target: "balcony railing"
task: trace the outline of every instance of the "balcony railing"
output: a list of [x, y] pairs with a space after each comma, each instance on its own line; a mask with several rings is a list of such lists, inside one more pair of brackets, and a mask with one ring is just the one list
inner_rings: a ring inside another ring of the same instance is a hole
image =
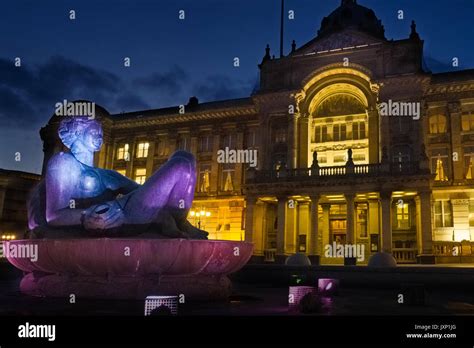
[[441, 241], [433, 241], [433, 250], [435, 255], [440, 256], [470, 256], [474, 255], [473, 250], [474, 252], [474, 242], [466, 241], [461, 242]]
[[392, 250], [393, 256], [399, 264], [406, 263], [416, 263], [417, 248], [393, 248]]
[[421, 169], [418, 162], [403, 162], [401, 163], [378, 163], [372, 164], [350, 165], [323, 167], [315, 166], [308, 168], [289, 169], [281, 168], [278, 170], [258, 170], [250, 169], [247, 173], [247, 182], [252, 183], [282, 181], [302, 180], [307, 179], [325, 177], [344, 177], [373, 176], [375, 177], [385, 175], [395, 176], [421, 174], [429, 174], [429, 170]]

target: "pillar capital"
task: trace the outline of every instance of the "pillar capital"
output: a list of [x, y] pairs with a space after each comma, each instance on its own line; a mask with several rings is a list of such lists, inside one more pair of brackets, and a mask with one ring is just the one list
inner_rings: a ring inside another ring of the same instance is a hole
[[390, 191], [381, 191], [380, 194], [380, 198], [383, 200], [391, 200], [392, 198], [392, 192]]
[[347, 201], [351, 200], [352, 202], [355, 198], [356, 194], [355, 193], [351, 193], [351, 192], [349, 193], [345, 193], [344, 196], [346, 200]]
[[291, 198], [287, 195], [277, 195], [276, 197], [278, 201], [279, 202], [284, 201], [286, 201]]
[[252, 204], [252, 205], [256, 203], [258, 199], [258, 197], [253, 195], [247, 195], [245, 198], [246, 204], [248, 205]]

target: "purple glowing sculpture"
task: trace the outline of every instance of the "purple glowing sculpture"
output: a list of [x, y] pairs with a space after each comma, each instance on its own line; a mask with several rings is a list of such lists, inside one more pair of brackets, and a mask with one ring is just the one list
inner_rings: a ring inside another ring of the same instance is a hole
[[20, 283], [21, 292], [28, 295], [65, 298], [71, 294], [87, 298], [143, 299], [151, 295], [178, 295], [197, 300], [212, 300], [227, 299], [231, 292], [231, 283], [227, 275], [241, 269], [252, 255], [253, 244], [239, 241], [206, 241], [208, 233], [190, 225], [186, 218], [192, 203], [196, 181], [196, 162], [192, 154], [182, 151], [175, 152], [167, 162], [141, 186], [115, 171], [93, 167], [93, 153], [102, 146], [102, 128], [97, 121], [81, 117], [63, 119], [59, 128], [59, 135], [64, 145], [70, 149], [70, 153], [59, 153], [53, 156], [48, 164], [45, 178], [34, 190], [28, 202], [28, 219], [32, 239], [11, 241], [4, 246], [8, 250], [36, 250], [35, 257], [9, 252], [8, 261], [26, 273]]
[[70, 152], [62, 152], [53, 156], [48, 163], [45, 178], [33, 192], [28, 203], [28, 220], [32, 238], [122, 237], [137, 236], [149, 238], [176, 238], [207, 239], [208, 233], [193, 226], [186, 219], [193, 200], [196, 181], [196, 162], [193, 154], [183, 151], [176, 151], [167, 162], [141, 185], [114, 171], [93, 167], [93, 154], [102, 146], [102, 129], [99, 122], [83, 117], [69, 117], [61, 121], [58, 132], [60, 139]]

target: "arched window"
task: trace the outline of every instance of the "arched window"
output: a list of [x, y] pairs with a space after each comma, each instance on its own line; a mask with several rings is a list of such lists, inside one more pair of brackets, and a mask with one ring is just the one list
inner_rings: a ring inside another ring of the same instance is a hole
[[434, 115], [429, 117], [429, 124], [430, 134], [435, 134], [446, 133], [447, 129], [447, 120], [445, 116], [443, 115]]

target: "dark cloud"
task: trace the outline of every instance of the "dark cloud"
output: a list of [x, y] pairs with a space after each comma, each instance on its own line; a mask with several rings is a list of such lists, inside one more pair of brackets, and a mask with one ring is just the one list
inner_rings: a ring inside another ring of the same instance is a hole
[[119, 109], [115, 111], [118, 112], [134, 110], [141, 110], [149, 108], [149, 105], [146, 103], [139, 97], [133, 94], [119, 94], [115, 100], [115, 106]]
[[147, 77], [138, 78], [134, 80], [134, 85], [139, 87], [143, 87], [154, 90], [164, 97], [177, 94], [182, 92], [184, 83], [189, 79], [188, 75], [180, 66], [174, 65], [169, 71], [163, 72], [156, 72]]
[[16, 90], [0, 84], [0, 126], [5, 127], [17, 126], [29, 128], [31, 123], [35, 122], [35, 113], [27, 98], [16, 92]]
[[249, 96], [255, 87], [255, 80], [236, 80], [224, 75], [212, 75], [199, 83], [194, 85], [193, 91], [198, 98], [203, 101], [209, 101], [245, 97]]
[[33, 129], [37, 129], [47, 121], [54, 111], [54, 104], [65, 99], [69, 100], [84, 99], [93, 101], [103, 106], [111, 112], [141, 108], [148, 108], [149, 106], [142, 98], [130, 91], [126, 83], [118, 76], [109, 72], [87, 66], [61, 56], [53, 56], [46, 63], [31, 67], [25, 66], [15, 67], [13, 61], [0, 58], [0, 127], [7, 127]]

